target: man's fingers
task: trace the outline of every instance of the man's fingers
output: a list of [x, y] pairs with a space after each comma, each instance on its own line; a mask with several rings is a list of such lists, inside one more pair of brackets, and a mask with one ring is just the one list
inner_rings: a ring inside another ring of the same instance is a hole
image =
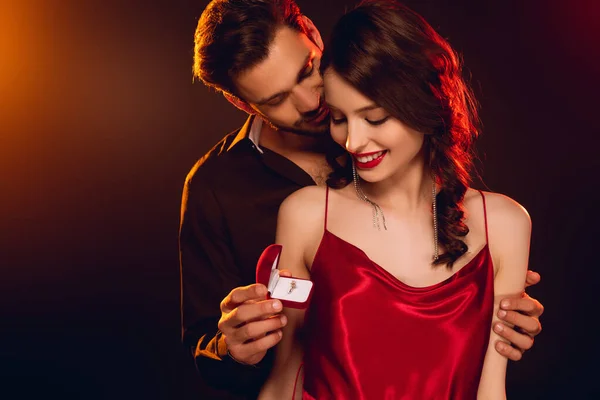
[[508, 344], [500, 340], [495, 343], [495, 348], [497, 352], [504, 356], [513, 361], [519, 361], [522, 357], [522, 352], [514, 348]]
[[500, 308], [507, 311], [511, 310], [520, 312], [526, 314], [530, 316], [537, 317], [541, 316], [544, 310], [543, 306], [536, 300], [530, 297], [525, 293], [524, 296], [520, 298], [503, 299], [500, 304]]
[[536, 272], [529, 270], [527, 271], [526, 282], [525, 287], [527, 287], [535, 285], [540, 282], [541, 278], [540, 274]]
[[235, 288], [229, 293], [221, 303], [221, 311], [224, 313], [229, 313], [237, 307], [247, 301], [252, 300], [262, 300], [266, 299], [267, 289], [263, 284], [253, 284], [248, 286]]
[[515, 311], [498, 310], [498, 317], [502, 320], [517, 327], [521, 330], [532, 336], [538, 335], [541, 331], [541, 325], [537, 318], [528, 316]]
[[224, 318], [225, 322], [226, 328], [236, 327], [247, 323], [267, 318], [281, 311], [282, 309], [282, 303], [278, 300], [265, 300], [250, 304], [242, 304], [235, 309]]
[[518, 332], [511, 328], [505, 325], [500, 322], [494, 323], [494, 331], [499, 335], [510, 342], [514, 348], [515, 347], [522, 352], [531, 349], [534, 343], [534, 339], [529, 335]]
[[236, 359], [247, 363], [254, 364], [256, 359], [262, 359], [262, 355], [269, 349], [275, 346], [282, 338], [282, 330], [276, 330], [261, 338], [250, 342], [232, 346], [228, 345], [229, 351]]
[[275, 331], [284, 327], [287, 323], [287, 317], [284, 315], [278, 315], [273, 317], [258, 321], [251, 322], [242, 326], [235, 330], [233, 334], [236, 343], [245, 343], [249, 341], [257, 340], [265, 336], [269, 332]]

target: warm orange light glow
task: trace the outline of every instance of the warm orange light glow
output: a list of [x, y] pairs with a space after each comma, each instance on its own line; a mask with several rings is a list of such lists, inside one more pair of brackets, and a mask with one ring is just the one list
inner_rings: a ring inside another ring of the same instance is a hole
[[[40, 37], [44, 33], [40, 24], [40, 15], [34, 3], [15, 1], [4, 2], [0, 7], [0, 113], [2, 124], [0, 135], [4, 136], [8, 134], [8, 128], [14, 128], [15, 119], [25, 116], [32, 97], [35, 95], [35, 88], [36, 80], [40, 79], [35, 73], [35, 65], [36, 53], [44, 49], [39, 49], [43, 43]], [[8, 121], [14, 123], [9, 125]]]

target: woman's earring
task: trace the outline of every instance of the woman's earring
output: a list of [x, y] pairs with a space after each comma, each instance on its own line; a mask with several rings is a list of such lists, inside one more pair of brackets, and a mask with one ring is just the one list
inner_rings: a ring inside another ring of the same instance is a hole
[[382, 218], [382, 223], [385, 231], [387, 228], [384, 214], [380, 206], [376, 203], [372, 201], [365, 195], [360, 186], [359, 177], [356, 171], [354, 161], [352, 161], [352, 166], [354, 182], [355, 190], [359, 199], [371, 205], [373, 209], [373, 226], [379, 230], [381, 230], [381, 226], [379, 220], [379, 214]]

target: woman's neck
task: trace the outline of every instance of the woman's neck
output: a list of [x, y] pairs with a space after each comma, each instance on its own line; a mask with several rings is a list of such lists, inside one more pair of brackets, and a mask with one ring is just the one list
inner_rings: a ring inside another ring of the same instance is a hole
[[422, 158], [412, 163], [402, 170], [382, 181], [374, 183], [369, 183], [361, 180], [361, 185], [366, 195], [382, 207], [399, 211], [400, 212], [408, 212], [423, 208], [425, 206], [430, 207], [433, 200], [433, 175], [429, 167], [425, 164]]

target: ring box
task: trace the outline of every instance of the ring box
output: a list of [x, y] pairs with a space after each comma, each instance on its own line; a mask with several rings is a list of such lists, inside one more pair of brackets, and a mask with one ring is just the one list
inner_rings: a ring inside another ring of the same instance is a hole
[[268, 298], [280, 300], [284, 307], [303, 309], [307, 308], [312, 294], [313, 282], [309, 279], [280, 276], [278, 267], [282, 246], [276, 244], [272, 244], [265, 249], [258, 260], [256, 271], [256, 281], [266, 286], [268, 290]]

